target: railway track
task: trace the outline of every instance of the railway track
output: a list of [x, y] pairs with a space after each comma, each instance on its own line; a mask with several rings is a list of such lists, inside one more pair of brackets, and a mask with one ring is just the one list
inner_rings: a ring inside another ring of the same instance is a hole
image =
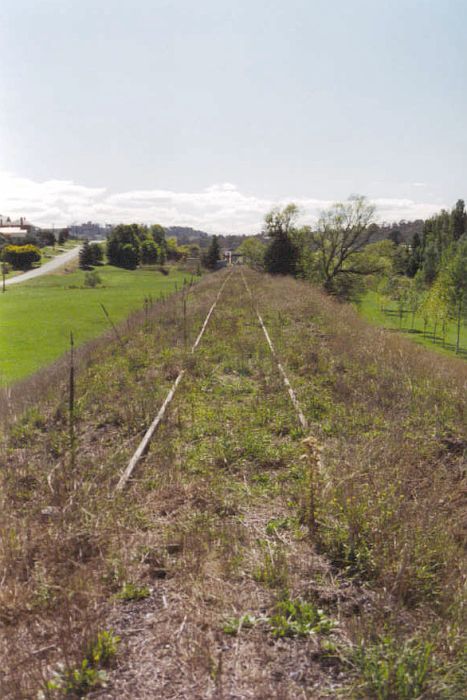
[[[227, 275], [221, 284], [218, 292], [204, 320], [200, 330], [190, 350], [192, 356], [196, 352], [208, 327], [209, 322], [222, 296], [224, 290], [234, 275], [240, 276], [252, 306], [253, 312], [256, 316], [260, 327], [265, 337], [269, 349], [273, 357], [297, 416], [298, 422], [304, 431], [308, 431], [308, 424], [299, 401], [285, 370], [279, 358], [263, 319], [256, 305], [249, 285], [242, 269], [233, 268]], [[121, 492], [126, 486], [139, 463], [149, 448], [151, 440], [165, 416], [175, 396], [177, 390], [187, 370], [183, 368], [178, 374], [167, 394], [157, 414], [145, 433], [142, 439], [122, 474], [115, 488], [115, 493]]]

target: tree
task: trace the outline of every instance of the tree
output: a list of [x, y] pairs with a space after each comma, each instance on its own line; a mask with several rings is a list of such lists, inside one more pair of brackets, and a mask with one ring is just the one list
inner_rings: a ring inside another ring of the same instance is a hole
[[176, 237], [169, 237], [166, 241], [167, 259], [176, 261], [180, 260], [183, 256], [183, 250], [178, 245]]
[[41, 246], [55, 246], [56, 242], [55, 234], [52, 230], [42, 229], [37, 232], [37, 237]]
[[129, 269], [135, 269], [139, 263], [140, 259], [141, 231], [137, 224], [120, 224], [114, 228], [107, 238], [107, 255], [109, 264]]
[[120, 266], [126, 269], [133, 270], [137, 268], [140, 261], [140, 256], [139, 249], [131, 244], [127, 243], [122, 246], [120, 254]]
[[150, 233], [154, 241], [157, 245], [159, 250], [159, 263], [164, 264], [167, 258], [167, 247], [166, 232], [165, 228], [160, 225], [156, 224], [150, 227]]
[[295, 204], [291, 203], [284, 207], [283, 209], [277, 208], [272, 209], [265, 217], [265, 222], [264, 233], [271, 240], [264, 254], [264, 265], [267, 272], [274, 274], [295, 275], [297, 271], [297, 265], [299, 258], [299, 249], [294, 239], [297, 230], [295, 224], [299, 213], [299, 209]]
[[369, 266], [359, 259], [362, 251], [369, 242], [372, 231], [371, 226], [374, 217], [375, 209], [363, 196], [353, 196], [345, 203], [337, 203], [321, 214], [316, 231], [313, 232], [312, 244], [317, 254], [318, 270], [325, 289], [331, 293], [338, 293], [339, 286], [343, 284], [345, 279], [375, 273], [376, 269]]
[[242, 255], [247, 263], [253, 267], [261, 270], [264, 264], [264, 259], [266, 247], [257, 237], [251, 237], [244, 239], [236, 251], [236, 252]]
[[464, 235], [459, 241], [457, 246], [456, 253], [446, 268], [447, 292], [448, 298], [456, 320], [457, 328], [456, 353], [460, 352], [460, 334], [462, 319], [466, 312], [467, 308], [467, 236]]
[[79, 267], [84, 270], [89, 270], [93, 265], [93, 254], [88, 240], [85, 240], [79, 254]]
[[220, 247], [218, 237], [219, 236], [213, 235], [210, 245], [206, 254], [204, 263], [207, 268], [212, 270], [215, 269], [220, 259]]
[[460, 239], [467, 230], [467, 215], [465, 211], [465, 204], [463, 200], [459, 199], [451, 213], [451, 227], [453, 240], [456, 241]]
[[10, 264], [15, 270], [26, 270], [31, 268], [33, 264], [39, 262], [41, 259], [41, 255], [40, 251], [36, 246], [30, 245], [7, 245], [2, 250], [2, 261]]
[[69, 237], [69, 234], [68, 229], [61, 229], [58, 236], [58, 244], [62, 246]]
[[153, 264], [157, 263], [159, 256], [159, 248], [153, 239], [148, 239], [142, 240], [141, 247], [141, 262], [144, 264]]
[[90, 250], [92, 261], [92, 265], [98, 265], [102, 263], [104, 258], [104, 255], [102, 247], [99, 243], [92, 243], [88, 245]]
[[439, 323], [442, 323], [444, 329], [449, 313], [448, 293], [445, 276], [440, 274], [435, 281], [427, 293], [424, 302], [425, 310], [433, 322], [433, 340], [436, 341], [436, 334]]
[[425, 284], [430, 285], [434, 282], [439, 268], [439, 250], [436, 244], [432, 239], [427, 244], [424, 251], [422, 271], [424, 276]]
[[423, 262], [423, 253], [422, 242], [419, 234], [416, 231], [413, 236], [411, 246], [410, 253], [407, 265], [407, 275], [410, 277], [415, 277], [416, 274], [421, 267]]

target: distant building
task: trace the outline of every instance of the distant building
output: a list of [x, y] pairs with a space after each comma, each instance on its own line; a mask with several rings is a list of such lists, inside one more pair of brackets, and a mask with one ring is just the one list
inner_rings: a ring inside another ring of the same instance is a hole
[[228, 265], [239, 265], [243, 264], [243, 254], [241, 253], [234, 252], [230, 250], [223, 250], [223, 258]]
[[22, 242], [36, 230], [36, 227], [34, 226], [23, 217], [13, 221], [11, 218], [0, 215], [0, 238], [9, 243]]
[[96, 239], [105, 239], [112, 230], [112, 225], [107, 224], [103, 226], [99, 224], [91, 222], [87, 222], [79, 225], [73, 225], [69, 227], [69, 234], [72, 238], [93, 240]]

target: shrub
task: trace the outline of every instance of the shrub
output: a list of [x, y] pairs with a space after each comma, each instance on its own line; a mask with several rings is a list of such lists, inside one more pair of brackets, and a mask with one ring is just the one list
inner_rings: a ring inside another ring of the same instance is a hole
[[323, 610], [317, 608], [311, 603], [298, 599], [293, 600], [286, 598], [277, 604], [275, 610], [275, 614], [271, 617], [270, 622], [274, 636], [279, 637], [307, 636], [316, 633], [329, 634], [336, 625], [334, 621], [325, 614]]
[[102, 279], [98, 273], [94, 271], [90, 271], [85, 273], [84, 280], [84, 286], [90, 288], [94, 288], [102, 283]]
[[144, 599], [150, 596], [150, 590], [148, 586], [139, 586], [130, 582], [125, 582], [122, 587], [121, 591], [117, 595], [116, 597], [121, 600], [127, 601], [131, 601]]
[[33, 264], [39, 262], [41, 259], [40, 249], [33, 245], [6, 245], [2, 251], [2, 260], [12, 265], [13, 268], [17, 270], [26, 270], [31, 268]]
[[374, 697], [380, 700], [412, 700], [421, 697], [427, 686], [431, 668], [432, 646], [428, 643], [414, 640], [410, 640], [402, 644], [393, 638], [388, 636], [381, 639], [375, 644], [366, 646], [362, 644], [357, 648], [352, 660], [358, 669], [363, 679], [357, 691], [362, 698]]
[[107, 676], [103, 668], [110, 666], [116, 654], [120, 638], [111, 631], [102, 631], [98, 635], [96, 640], [89, 646], [87, 654], [78, 667], [67, 669], [61, 666], [51, 679], [45, 683], [46, 692], [39, 693], [39, 700], [54, 697], [80, 697], [92, 689], [105, 683]]

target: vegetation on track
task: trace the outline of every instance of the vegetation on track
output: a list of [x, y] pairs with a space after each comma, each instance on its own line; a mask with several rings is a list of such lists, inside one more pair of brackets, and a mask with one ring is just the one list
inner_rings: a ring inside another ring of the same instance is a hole
[[[181, 293], [156, 306], [123, 338], [125, 349], [111, 341], [97, 362], [78, 372], [71, 445], [65, 373], [58, 389], [3, 429], [3, 468], [0, 474], [1, 657], [0, 696], [7, 698], [59, 697], [70, 678], [87, 685], [92, 697], [119, 698], [245, 697], [266, 698], [459, 698], [464, 688], [462, 601], [464, 540], [462, 491], [465, 487], [465, 424], [467, 368], [463, 361], [440, 356], [366, 324], [351, 308], [339, 305], [307, 284], [287, 278], [272, 278], [246, 271], [249, 286], [309, 423], [311, 435], [304, 435], [238, 273], [226, 286], [197, 354], [188, 352], [224, 277], [212, 274], [189, 291], [185, 326]], [[112, 497], [119, 476], [182, 366], [187, 370], [167, 417], [125, 493]], [[90, 650], [102, 639], [122, 639], [111, 664], [89, 668]]]

